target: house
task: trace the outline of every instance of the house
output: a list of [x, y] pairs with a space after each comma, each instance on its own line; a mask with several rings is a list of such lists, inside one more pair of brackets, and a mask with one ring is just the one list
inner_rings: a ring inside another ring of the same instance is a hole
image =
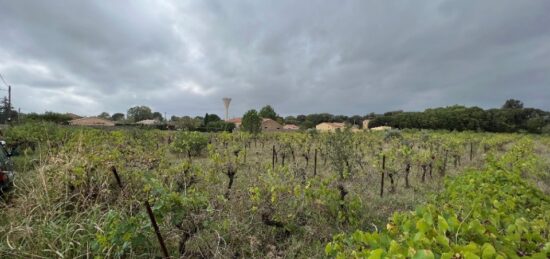
[[136, 124], [145, 125], [154, 125], [159, 124], [159, 121], [151, 119], [147, 119], [145, 120], [144, 120], [136, 122]]
[[84, 118], [76, 119], [69, 121], [69, 125], [80, 126], [115, 126], [114, 122], [109, 120], [96, 117], [86, 117]]
[[291, 124], [285, 124], [283, 127], [284, 130], [298, 130], [300, 129], [297, 125]]
[[66, 113], [66, 115], [72, 120], [74, 120], [79, 119], [84, 117], [77, 115], [73, 113]]
[[345, 124], [343, 123], [328, 122], [324, 122], [317, 125], [316, 126], [316, 130], [323, 132], [333, 132], [339, 129], [343, 130], [345, 128]]
[[369, 130], [376, 131], [386, 131], [391, 129], [391, 127], [387, 126], [381, 126], [377, 127], [374, 127]]
[[263, 120], [262, 118], [261, 129], [263, 131], [273, 131], [282, 130], [283, 128], [283, 126], [279, 123], [274, 120], [268, 118], [264, 118]]
[[363, 128], [364, 129], [368, 129], [369, 121], [371, 120], [363, 120], [362, 124]]
[[225, 121], [230, 123], [234, 123], [236, 127], [235, 127], [236, 129], [240, 128], [240, 127], [242, 123], [242, 118], [234, 118], [226, 120]]

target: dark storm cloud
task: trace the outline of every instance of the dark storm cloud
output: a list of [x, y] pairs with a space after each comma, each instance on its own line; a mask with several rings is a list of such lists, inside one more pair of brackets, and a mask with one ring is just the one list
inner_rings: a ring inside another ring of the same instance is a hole
[[14, 103], [27, 111], [69, 111], [86, 114], [122, 111], [133, 105], [148, 105], [159, 111], [171, 114], [202, 114], [206, 112], [222, 113], [221, 96], [233, 97], [231, 113], [236, 116], [248, 109], [270, 104], [283, 114], [322, 112], [350, 114], [364, 114], [398, 109], [421, 110], [428, 107], [458, 104], [498, 107], [508, 98], [521, 99], [528, 105], [550, 110], [550, 21], [548, 1], [307, 1], [145, 1], [0, 1], [0, 71], [14, 87]]

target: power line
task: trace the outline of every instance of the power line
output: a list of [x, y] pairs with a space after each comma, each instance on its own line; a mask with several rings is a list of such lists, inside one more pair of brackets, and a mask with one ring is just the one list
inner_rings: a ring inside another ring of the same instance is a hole
[[9, 86], [5, 80], [1, 73], [0, 74], [0, 78], [4, 84], [8, 87], [9, 87]]

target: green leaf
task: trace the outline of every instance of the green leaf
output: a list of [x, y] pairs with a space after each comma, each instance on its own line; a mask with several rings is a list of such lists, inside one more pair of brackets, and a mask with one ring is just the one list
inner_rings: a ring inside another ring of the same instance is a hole
[[435, 257], [431, 250], [418, 250], [415, 254], [413, 258], [414, 259], [434, 259]]
[[445, 234], [445, 233], [449, 228], [449, 226], [447, 222], [443, 217], [439, 215], [438, 218], [438, 229], [439, 233]]
[[464, 259], [480, 259], [480, 257], [476, 255], [475, 254], [470, 252], [466, 252], [465, 254], [464, 252]]
[[494, 247], [490, 244], [489, 243], [485, 243], [482, 248], [482, 259], [493, 259], [496, 255], [496, 251]]
[[381, 259], [384, 252], [384, 250], [382, 249], [375, 249], [377, 250], [373, 250], [369, 256], [368, 259]]
[[428, 231], [429, 227], [429, 226], [424, 219], [419, 219], [421, 220], [418, 220], [416, 224], [416, 228], [422, 233], [426, 233]]

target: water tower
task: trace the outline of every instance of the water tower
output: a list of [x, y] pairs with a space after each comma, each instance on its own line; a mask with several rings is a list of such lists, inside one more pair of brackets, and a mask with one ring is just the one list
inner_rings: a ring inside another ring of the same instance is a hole
[[227, 121], [229, 119], [229, 115], [228, 113], [229, 107], [231, 100], [231, 98], [228, 98], [226, 97], [222, 99], [224, 103], [225, 109], [225, 120]]

